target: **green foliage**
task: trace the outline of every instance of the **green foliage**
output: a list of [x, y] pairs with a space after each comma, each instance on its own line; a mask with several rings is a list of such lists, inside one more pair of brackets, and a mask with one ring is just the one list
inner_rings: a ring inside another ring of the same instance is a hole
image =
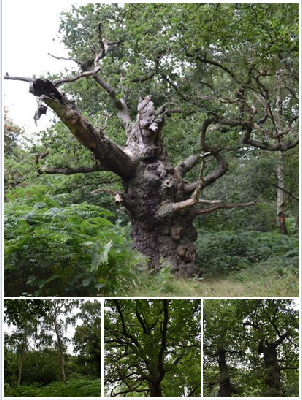
[[[252, 299], [248, 300], [204, 300], [204, 396], [217, 396], [219, 389], [219, 384], [223, 378], [219, 366], [218, 354], [221, 349], [225, 352], [226, 364], [232, 387], [232, 397], [270, 396], [272, 389], [268, 387], [268, 375], [276, 371], [281, 373], [282, 392], [277, 395], [287, 396], [286, 392], [297, 397], [298, 369], [298, 344], [299, 314], [292, 299], [279, 300], [275, 299]], [[275, 344], [276, 351], [267, 364], [262, 355], [263, 351], [258, 349], [263, 342], [267, 346]]]
[[289, 236], [278, 234], [273, 232], [267, 233], [248, 231], [232, 231], [212, 232], [200, 231], [197, 243], [197, 253], [199, 260], [203, 267], [205, 277], [218, 276], [224, 275], [233, 271], [239, 271], [243, 269], [251, 267], [255, 264], [276, 262], [280, 261], [281, 265], [286, 266], [286, 271], [284, 268], [284, 274], [289, 271], [298, 273], [299, 257], [299, 239], [295, 236]]
[[[101, 348], [101, 303], [97, 301], [70, 300], [62, 299], [42, 300], [36, 299], [10, 300], [5, 301], [5, 321], [11, 325], [9, 330], [5, 324], [5, 357], [4, 361], [5, 371], [5, 395], [9, 397], [20, 396], [48, 397], [57, 396], [82, 397], [100, 396]], [[62, 357], [65, 361], [65, 370], [67, 378], [67, 387], [59, 382], [62, 378]], [[74, 338], [70, 338], [66, 333], [70, 333], [73, 325], [76, 325]], [[74, 348], [70, 355], [67, 350]], [[27, 323], [23, 321], [27, 315]], [[78, 333], [85, 332], [84, 336]], [[72, 342], [73, 348], [69, 346]], [[78, 356], [74, 352], [79, 352]]]
[[31, 152], [33, 142], [26, 137], [24, 129], [14, 124], [8, 115], [7, 109], [5, 107], [4, 112], [4, 186], [5, 190], [13, 188], [21, 184], [24, 180], [31, 179], [34, 175], [35, 172], [33, 168], [34, 162], [34, 156]]
[[99, 379], [80, 378], [80, 379], [71, 379], [65, 387], [59, 382], [54, 382], [46, 386], [41, 386], [41, 384], [37, 382], [37, 383], [30, 385], [22, 385], [22, 386], [13, 388], [6, 386], [5, 396], [8, 397], [100, 397], [101, 393], [101, 380]]
[[13, 156], [16, 152], [18, 146], [18, 142], [19, 136], [23, 133], [21, 128], [18, 126], [14, 124], [14, 123], [9, 116], [7, 108], [4, 108], [4, 132], [3, 130], [4, 136], [4, 154], [7, 156]]
[[102, 351], [101, 346], [101, 303], [97, 301], [92, 302], [86, 302], [81, 306], [81, 311], [78, 315], [82, 321], [82, 325], [77, 326], [75, 332], [73, 340], [74, 340], [75, 351], [78, 355], [76, 362], [81, 369], [81, 373], [84, 375], [94, 375], [95, 377], [99, 377], [101, 373], [101, 355]]
[[42, 351], [35, 351], [27, 352], [24, 357], [22, 375], [22, 385], [31, 384], [35, 382], [39, 382], [41, 386], [49, 384], [55, 381], [60, 381], [61, 377], [60, 362], [60, 357], [58, 351], [47, 349]]
[[25, 299], [27, 300], [21, 299], [22, 300], [16, 299], [14, 300], [6, 299], [4, 300], [5, 314], [4, 319], [7, 324], [13, 324], [17, 326], [22, 327], [31, 320], [35, 320], [45, 316], [49, 309], [48, 304], [43, 301], [38, 299], [33, 300]]
[[70, 295], [74, 296], [114, 294], [118, 290], [126, 289], [125, 285], [129, 285], [134, 278], [132, 270], [137, 263], [138, 259], [133, 252], [129, 251], [124, 229], [114, 226], [109, 220], [113, 215], [107, 210], [86, 203], [64, 207], [60, 206], [60, 200], [48, 194], [47, 188], [40, 186], [33, 186], [28, 188], [15, 190], [10, 196], [10, 200], [5, 207], [5, 258], [6, 280], [6, 295], [13, 296], [24, 294], [40, 295]]
[[149, 382], [148, 377], [156, 382], [160, 382], [163, 396], [171, 397], [190, 396], [198, 396], [200, 392], [200, 300], [156, 300], [105, 300], [105, 363], [106, 367], [105, 378], [105, 388], [109, 395], [127, 392], [130, 395], [134, 396], [141, 391], [136, 389], [144, 389], [148, 394]]

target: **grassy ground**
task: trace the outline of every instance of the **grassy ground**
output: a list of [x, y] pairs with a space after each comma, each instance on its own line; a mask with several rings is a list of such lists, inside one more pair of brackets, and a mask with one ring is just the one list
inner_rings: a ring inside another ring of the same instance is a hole
[[187, 279], [182, 279], [171, 276], [167, 270], [158, 276], [146, 275], [134, 286], [132, 291], [128, 293], [128, 297], [155, 297], [159, 296], [166, 297], [299, 297], [299, 283], [297, 267], [291, 267], [285, 268], [281, 265], [282, 260], [275, 261], [269, 260], [260, 264], [228, 274], [222, 277], [217, 277], [205, 278], [201, 280]]
[[171, 276], [168, 268], [162, 268], [160, 275], [141, 273], [133, 286], [123, 295], [134, 297], [158, 296], [177, 297], [299, 297], [299, 238], [295, 235], [282, 235], [275, 232], [255, 232], [251, 231], [241, 232], [222, 231], [220, 232], [201, 232], [197, 241], [197, 256], [203, 268], [203, 279], [181, 279]]

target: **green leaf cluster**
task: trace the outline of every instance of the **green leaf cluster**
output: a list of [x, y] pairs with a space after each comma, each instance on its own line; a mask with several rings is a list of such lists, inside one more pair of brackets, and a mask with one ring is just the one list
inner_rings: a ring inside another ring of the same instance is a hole
[[32, 186], [27, 188], [15, 190], [11, 195], [10, 200], [5, 207], [5, 255], [6, 289], [7, 295], [14, 296], [24, 294], [39, 296], [44, 295], [70, 295], [74, 296], [93, 295], [101, 295], [112, 293], [124, 286], [126, 280], [131, 282], [133, 277], [131, 268], [137, 263], [137, 259], [129, 249], [124, 230], [113, 225], [110, 219], [114, 216], [109, 211], [86, 203], [61, 206], [60, 201], [50, 194], [44, 186]]
[[283, 235], [273, 232], [264, 233], [255, 231], [232, 231], [210, 232], [200, 229], [197, 241], [197, 253], [199, 261], [203, 267], [205, 277], [218, 276], [226, 275], [233, 271], [239, 271], [261, 263], [279, 261], [290, 270], [298, 272], [299, 258], [299, 240], [297, 236], [289, 236]]

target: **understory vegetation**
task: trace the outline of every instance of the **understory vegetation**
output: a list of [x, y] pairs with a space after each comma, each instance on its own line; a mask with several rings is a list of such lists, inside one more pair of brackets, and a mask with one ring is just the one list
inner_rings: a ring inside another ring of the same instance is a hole
[[44, 385], [39, 382], [35, 382], [32, 384], [26, 384], [19, 387], [11, 387], [8, 385], [5, 386], [5, 396], [8, 397], [101, 397], [101, 379], [91, 379], [83, 377], [78, 378], [69, 380], [67, 385], [65, 386], [60, 382], [54, 382], [48, 385]]
[[5, 249], [6, 293], [11, 296], [54, 296], [59, 295], [82, 296], [142, 296], [146, 295], [197, 296], [251, 296], [259, 295], [276, 296], [282, 293], [285, 297], [298, 295], [299, 240], [296, 233], [285, 235], [273, 231], [267, 232], [248, 230], [229, 230], [211, 231], [200, 227], [197, 243], [197, 252], [198, 262], [203, 272], [203, 276], [189, 279], [175, 277], [171, 274], [169, 265], [165, 265], [158, 274], [148, 268], [147, 259], [131, 249], [130, 229], [125, 220], [119, 222], [111, 211], [86, 202], [79, 204], [67, 205], [66, 196], [51, 194], [47, 188], [40, 185], [22, 189], [16, 189], [7, 195], [10, 201], [6, 204], [5, 222]]

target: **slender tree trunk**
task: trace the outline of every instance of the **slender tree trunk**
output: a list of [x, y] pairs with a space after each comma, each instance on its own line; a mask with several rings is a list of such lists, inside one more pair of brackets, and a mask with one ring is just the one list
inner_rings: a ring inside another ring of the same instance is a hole
[[26, 349], [26, 342], [27, 340], [25, 336], [25, 340], [23, 345], [22, 348], [19, 360], [18, 371], [18, 377], [17, 386], [20, 386], [21, 384], [22, 379], [23, 361]]
[[226, 361], [226, 350], [222, 349], [219, 350], [218, 358], [220, 377], [220, 383], [219, 381], [220, 386], [219, 397], [231, 397], [232, 393], [232, 389], [230, 379], [229, 373]]
[[285, 207], [284, 190], [284, 158], [283, 154], [280, 154], [278, 159], [277, 170], [277, 223], [279, 230], [280, 234], [286, 234], [288, 233], [286, 227], [285, 220], [284, 205]]
[[[57, 336], [57, 340], [60, 356], [61, 369], [62, 379], [63, 385], [66, 386], [66, 381], [65, 362], [64, 350], [62, 341], [60, 335], [59, 328], [56, 321], [54, 322], [56, 335]], [[56, 319], [56, 316], [55, 317]]]

